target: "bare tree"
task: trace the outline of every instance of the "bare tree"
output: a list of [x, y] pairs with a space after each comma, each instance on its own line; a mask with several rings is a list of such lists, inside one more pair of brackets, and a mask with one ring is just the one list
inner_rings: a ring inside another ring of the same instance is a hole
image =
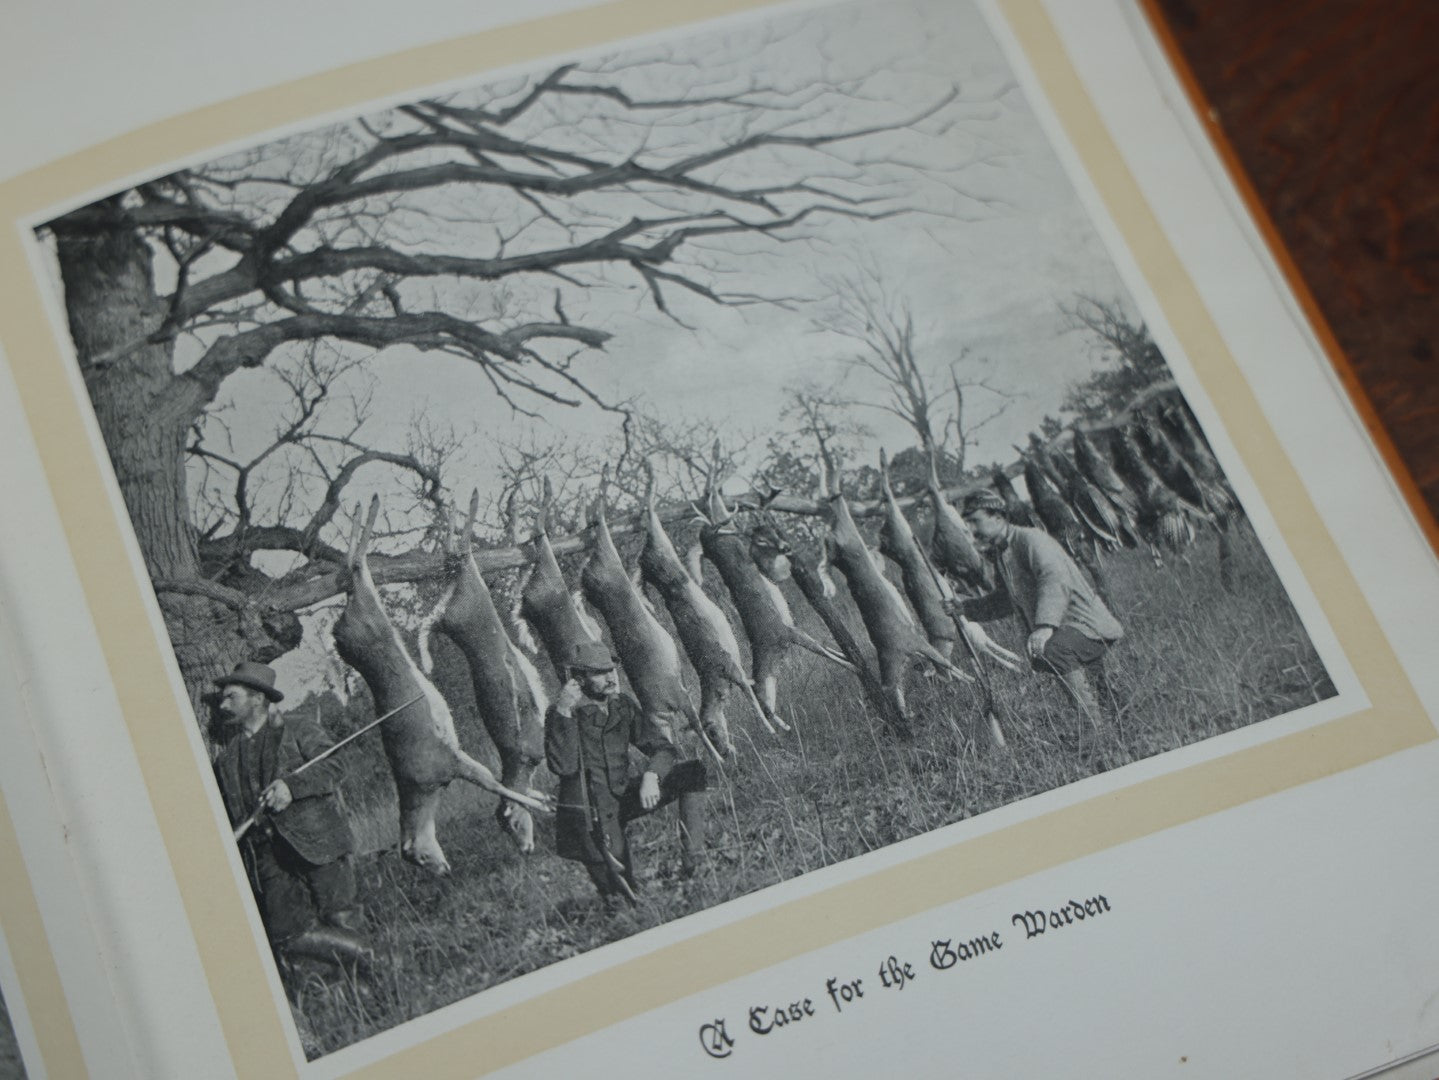
[[1085, 422], [1097, 422], [1119, 409], [1125, 408], [1136, 395], [1155, 383], [1169, 377], [1169, 369], [1146, 324], [1130, 314], [1119, 299], [1106, 300], [1080, 295], [1071, 305], [1059, 307], [1072, 330], [1082, 333], [1105, 366], [1074, 386], [1066, 397], [1063, 408]]
[[[736, 268], [763, 244], [815, 242], [827, 220], [878, 221], [911, 208], [930, 175], [952, 180], [964, 167], [938, 139], [959, 93], [952, 90], [918, 106], [894, 107], [858, 77], [774, 89], [714, 75], [692, 61], [659, 53], [629, 64], [611, 59], [422, 102], [297, 136], [141, 183], [51, 221], [39, 230], [56, 255], [78, 361], [188, 684], [197, 700], [211, 677], [243, 656], [272, 659], [298, 642], [297, 610], [334, 592], [336, 507], [357, 472], [384, 467], [411, 479], [422, 498], [439, 502], [442, 476], [414, 452], [364, 442], [365, 396], [351, 382], [378, 351], [400, 348], [438, 354], [478, 370], [498, 397], [519, 413], [587, 403], [618, 409], [591, 390], [592, 355], [609, 339], [598, 296], [636, 283], [658, 316], [683, 320], [678, 298], [729, 305], [791, 300], [730, 286]], [[238, 375], [255, 370], [277, 374], [292, 400], [271, 442], [253, 451], [226, 453], [224, 434], [253, 432], [257, 419], [232, 389]], [[433, 570], [434, 559], [411, 552], [373, 559], [378, 580], [409, 580]], [[259, 569], [255, 555], [285, 552], [293, 565], [278, 574]], [[668, 64], [675, 93], [652, 93]]]
[[[876, 399], [867, 395], [848, 401], [851, 406], [876, 408], [903, 421], [915, 432], [923, 458], [933, 461], [939, 473], [961, 474], [966, 469], [968, 451], [976, 442], [979, 432], [1006, 412], [1014, 396], [975, 372], [985, 366], [964, 349], [946, 365], [924, 360], [912, 309], [905, 299], [890, 294], [877, 270], [867, 267], [831, 282], [838, 311], [825, 325], [853, 341], [858, 350], [846, 360], [851, 369], [868, 375], [883, 388], [884, 397]], [[996, 402], [979, 419], [966, 415], [968, 399], [977, 390]], [[897, 479], [905, 480], [902, 460], [896, 459]]]

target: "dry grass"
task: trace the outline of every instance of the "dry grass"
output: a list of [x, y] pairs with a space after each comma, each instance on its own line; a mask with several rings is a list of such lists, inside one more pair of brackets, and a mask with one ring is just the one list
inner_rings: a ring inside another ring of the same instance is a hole
[[[451, 792], [440, 834], [455, 871], [448, 881], [435, 881], [398, 860], [392, 797], [371, 793], [356, 816], [363, 848], [380, 852], [360, 859], [360, 876], [375, 941], [386, 958], [374, 979], [358, 981], [320, 970], [297, 971], [290, 982], [296, 1015], [312, 1055], [324, 1053], [532, 970], [795, 876], [1077, 780], [1314, 703], [1335, 692], [1267, 560], [1247, 529], [1234, 550], [1238, 587], [1232, 595], [1218, 589], [1212, 541], [1159, 570], [1138, 553], [1123, 553], [1108, 562], [1114, 605], [1129, 635], [1109, 656], [1110, 714], [1101, 730], [1081, 722], [1056, 679], [999, 671], [994, 682], [1011, 751], [981, 754], [959, 734], [977, 718], [974, 695], [916, 674], [910, 684], [918, 734], [912, 742], [898, 743], [880, 728], [849, 678], [806, 656], [794, 659], [780, 705], [797, 730], [778, 742], [747, 734], [751, 721], [734, 709], [740, 754], [712, 795], [711, 862], [695, 880], [680, 880], [673, 815], [635, 824], [633, 833], [647, 885], [638, 909], [609, 910], [597, 903], [583, 870], [550, 854], [551, 830], [541, 827], [541, 851], [526, 860], [515, 852], [492, 822], [492, 806], [469, 790]], [[1000, 625], [995, 635], [1017, 650], [1022, 644], [1017, 626]]]

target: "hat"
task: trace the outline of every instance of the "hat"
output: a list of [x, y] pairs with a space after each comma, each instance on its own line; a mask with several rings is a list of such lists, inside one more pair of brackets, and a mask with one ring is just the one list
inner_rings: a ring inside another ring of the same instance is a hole
[[609, 649], [598, 641], [582, 641], [576, 645], [572, 652], [569, 666], [591, 672], [606, 672], [615, 669], [615, 662]]
[[1001, 496], [996, 492], [990, 489], [983, 489], [969, 494], [964, 500], [961, 512], [963, 517], [977, 511], [986, 511], [1003, 516], [1007, 516], [1007, 505]]
[[231, 685], [240, 685], [261, 692], [273, 703], [279, 703], [283, 698], [284, 694], [275, 688], [276, 676], [274, 669], [267, 665], [251, 661], [244, 661], [237, 664], [230, 674], [214, 679], [215, 684], [221, 688]]

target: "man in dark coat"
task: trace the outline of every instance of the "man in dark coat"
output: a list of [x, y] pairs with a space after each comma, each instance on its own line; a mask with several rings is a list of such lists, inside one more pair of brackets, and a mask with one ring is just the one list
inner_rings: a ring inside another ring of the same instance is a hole
[[1086, 669], [1103, 678], [1103, 659], [1109, 647], [1123, 637], [1124, 631], [1073, 559], [1053, 537], [1041, 529], [1015, 525], [1010, 521], [1004, 500], [994, 491], [973, 492], [963, 503], [962, 516], [979, 542], [990, 551], [997, 572], [998, 588], [988, 595], [960, 601], [956, 605], [963, 617], [984, 623], [1017, 612], [1028, 631], [1027, 650], [1033, 670], [1053, 674], [1065, 683], [1079, 709], [1092, 723], [1099, 723], [1100, 711]]
[[286, 721], [270, 708], [284, 697], [275, 687], [275, 671], [264, 664], [244, 662], [216, 682], [222, 691], [219, 712], [237, 730], [215, 759], [214, 768], [230, 822], [237, 826], [256, 815], [256, 820], [239, 841], [272, 946], [280, 955], [302, 955], [367, 965], [373, 954], [359, 934], [362, 921], [352, 863], [353, 837], [336, 795], [343, 767], [332, 757], [294, 776], [297, 769], [329, 748], [316, 724], [298, 720]]
[[[560, 779], [556, 820], [556, 851], [563, 857], [582, 862], [602, 897], [621, 895], [632, 899], [637, 888], [635, 861], [626, 831], [628, 823], [678, 799], [683, 857], [686, 869], [692, 871], [703, 850], [705, 823], [702, 793], [708, 784], [704, 763], [698, 760], [677, 761], [678, 753], [667, 728], [645, 713], [631, 696], [619, 692], [618, 677], [610, 651], [600, 643], [581, 643], [569, 666], [569, 677], [546, 717], [545, 742], [548, 767]], [[629, 751], [632, 745], [647, 758], [641, 776], [631, 778]]]

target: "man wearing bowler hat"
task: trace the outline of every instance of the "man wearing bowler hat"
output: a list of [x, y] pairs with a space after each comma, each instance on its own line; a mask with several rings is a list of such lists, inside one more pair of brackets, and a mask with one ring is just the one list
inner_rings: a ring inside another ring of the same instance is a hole
[[353, 837], [336, 795], [343, 768], [333, 756], [296, 775], [296, 770], [329, 748], [316, 723], [296, 719], [286, 720], [272, 707], [283, 699], [272, 667], [254, 662], [242, 662], [229, 674], [215, 680], [222, 693], [218, 711], [235, 732], [215, 759], [214, 769], [230, 821], [237, 826], [255, 816], [255, 822], [239, 841], [272, 946], [280, 957], [306, 956], [367, 967], [374, 955], [359, 933], [362, 921], [352, 863]]
[[[633, 698], [619, 691], [618, 673], [609, 649], [599, 642], [581, 642], [568, 663], [568, 678], [546, 717], [545, 741], [548, 766], [560, 780], [556, 826], [556, 853], [583, 864], [601, 896], [634, 898], [637, 887], [635, 859], [626, 834], [629, 822], [678, 799], [683, 866], [692, 873], [703, 851], [705, 826], [703, 795], [708, 780], [702, 760], [677, 761], [678, 753], [667, 727], [645, 713]], [[641, 776], [631, 777], [629, 751], [632, 745], [646, 757]]]

